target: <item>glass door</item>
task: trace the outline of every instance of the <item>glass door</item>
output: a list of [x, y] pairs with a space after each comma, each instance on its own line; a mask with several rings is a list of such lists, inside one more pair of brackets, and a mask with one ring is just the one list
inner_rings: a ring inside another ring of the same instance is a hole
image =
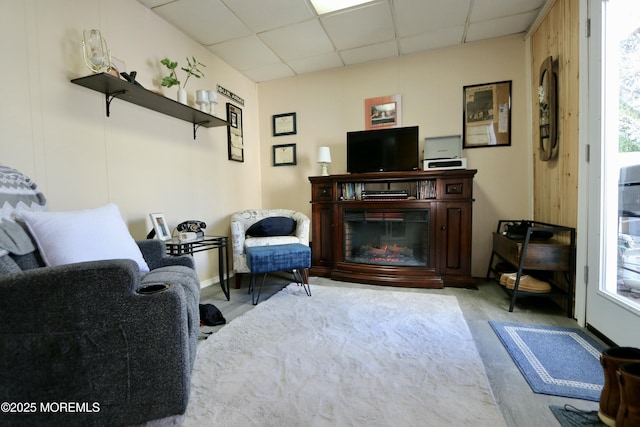
[[640, 276], [640, 3], [636, 0], [591, 0], [590, 4], [591, 34], [589, 38], [589, 84], [588, 135], [591, 157], [589, 164], [589, 210], [588, 263], [589, 269], [587, 289], [586, 322], [619, 345], [640, 346]]

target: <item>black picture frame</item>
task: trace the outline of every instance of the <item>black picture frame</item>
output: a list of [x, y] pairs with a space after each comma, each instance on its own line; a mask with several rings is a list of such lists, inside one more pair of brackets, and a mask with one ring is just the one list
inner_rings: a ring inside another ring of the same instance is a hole
[[288, 113], [273, 115], [272, 120], [273, 137], [279, 136], [290, 135], [297, 134], [297, 118], [295, 112], [290, 112], [292, 113]]
[[243, 128], [242, 121], [242, 109], [231, 103], [226, 103], [227, 119], [229, 126], [227, 126], [228, 144], [228, 159], [233, 161], [244, 162]]
[[273, 166], [293, 166], [297, 164], [296, 143], [290, 144], [272, 145], [272, 156]]
[[487, 147], [511, 146], [511, 95], [512, 81], [506, 81], [464, 86], [463, 90], [463, 149]]

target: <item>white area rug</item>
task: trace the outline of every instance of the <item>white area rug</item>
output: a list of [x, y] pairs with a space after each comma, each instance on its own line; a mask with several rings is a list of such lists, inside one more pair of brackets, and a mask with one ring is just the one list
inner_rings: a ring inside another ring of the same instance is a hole
[[456, 298], [452, 296], [380, 290], [368, 290], [338, 287], [312, 286], [313, 297], [308, 297], [301, 287], [293, 284], [227, 325], [200, 344], [193, 374], [190, 403], [185, 416], [162, 420], [162, 425], [208, 426], [503, 426], [504, 422], [489, 387], [485, 370]]

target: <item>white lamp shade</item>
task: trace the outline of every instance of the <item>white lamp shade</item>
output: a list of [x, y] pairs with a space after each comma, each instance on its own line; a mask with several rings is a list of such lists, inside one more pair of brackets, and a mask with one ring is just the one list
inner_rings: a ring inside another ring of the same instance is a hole
[[331, 163], [331, 158], [330, 147], [322, 146], [324, 147], [319, 147], [318, 152], [318, 158], [317, 162], [320, 163]]

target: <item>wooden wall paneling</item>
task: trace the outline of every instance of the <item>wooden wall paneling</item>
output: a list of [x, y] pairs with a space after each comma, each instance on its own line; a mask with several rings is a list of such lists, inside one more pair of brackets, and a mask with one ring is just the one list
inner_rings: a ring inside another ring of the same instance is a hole
[[[577, 223], [577, 204], [578, 164], [579, 146], [578, 142], [579, 36], [579, 0], [557, 0], [531, 38], [532, 66], [532, 80], [531, 85], [533, 108], [533, 124], [532, 147], [534, 154], [534, 220], [575, 227]], [[538, 148], [539, 134], [538, 91], [540, 66], [547, 56], [552, 56], [557, 63], [558, 83], [558, 147], [552, 159], [546, 162], [540, 160]]]
[[[534, 200], [534, 220], [571, 227], [577, 227], [578, 194], [579, 140], [578, 126], [579, 110], [579, 0], [557, 0], [531, 37], [532, 73], [531, 89], [533, 106], [533, 132], [532, 137], [534, 184], [533, 194]], [[557, 65], [558, 107], [558, 148], [551, 160], [542, 162], [539, 153], [539, 122], [538, 91], [540, 66], [548, 56], [552, 56]], [[558, 305], [566, 308], [566, 300], [557, 300]], [[577, 230], [577, 238], [580, 239], [580, 230]], [[562, 283], [556, 276], [556, 283]]]

